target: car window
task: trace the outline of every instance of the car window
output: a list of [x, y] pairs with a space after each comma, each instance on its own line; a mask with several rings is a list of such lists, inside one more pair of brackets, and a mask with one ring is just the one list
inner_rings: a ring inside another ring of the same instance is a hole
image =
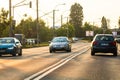
[[51, 41], [54, 42], [67, 42], [67, 39], [65, 38], [55, 38]]
[[98, 36], [97, 35], [96, 40], [105, 41], [113, 41], [115, 39], [111, 36]]
[[0, 39], [0, 43], [14, 43], [14, 39]]

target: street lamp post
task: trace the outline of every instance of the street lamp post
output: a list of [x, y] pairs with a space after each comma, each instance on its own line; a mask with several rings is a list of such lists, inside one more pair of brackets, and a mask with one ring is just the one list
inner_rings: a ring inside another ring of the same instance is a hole
[[36, 23], [37, 35], [37, 44], [39, 44], [39, 29], [38, 24], [39, 26], [38, 21], [39, 23], [38, 19], [39, 15], [38, 8], [38, 0], [36, 0], [36, 12], [37, 16]]
[[9, 17], [10, 25], [9, 32], [9, 36], [12, 37], [13, 36], [12, 33], [12, 21], [11, 17], [12, 19], [11, 12], [11, 4], [12, 6], [11, 0], [9, 0]]
[[53, 10], [53, 38], [55, 35], [55, 11], [57, 10]]
[[[17, 7], [28, 5], [29, 5], [30, 8], [32, 8], [32, 2], [30, 0], [30, 2], [26, 4], [27, 3], [24, 4], [20, 4], [24, 2], [23, 1], [19, 3], [18, 3], [12, 7], [13, 9], [13, 19], [14, 17], [14, 9]], [[24, 0], [24, 1], [25, 1], [26, 0]]]
[[[58, 11], [55, 9], [53, 11], [53, 37], [55, 37], [55, 11]], [[57, 7], [61, 5], [65, 5], [65, 3], [61, 4], [59, 4], [54, 7], [56, 8]]]
[[[14, 36], [13, 27], [13, 23], [15, 23], [15, 20], [13, 20], [14, 16], [14, 8], [17, 7], [25, 5], [29, 5], [30, 3], [30, 9], [32, 5], [31, 0], [29, 4], [23, 4], [19, 5], [19, 4], [24, 2], [26, 0], [21, 1], [21, 2], [16, 4], [16, 5], [12, 7], [12, 2], [13, 1], [9, 0], [9, 17], [10, 25], [9, 32], [9, 36], [12, 37]], [[11, 10], [13, 7], [13, 16], [11, 13], [12, 10]]]

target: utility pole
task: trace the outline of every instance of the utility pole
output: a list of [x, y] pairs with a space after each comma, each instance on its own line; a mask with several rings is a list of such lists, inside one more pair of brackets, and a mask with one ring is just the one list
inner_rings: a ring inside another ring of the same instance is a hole
[[[55, 9], [53, 9], [53, 37], [55, 37], [56, 36], [55, 31], [55, 11], [59, 11]], [[61, 4], [59, 4], [55, 6], [55, 8], [61, 5], [65, 5], [65, 3]]]
[[61, 15], [61, 27], [63, 23], [63, 15]]
[[53, 37], [55, 37], [55, 10], [53, 10]]
[[11, 5], [11, 0], [9, 0], [9, 17], [10, 25], [9, 32], [9, 36], [12, 37], [13, 36], [12, 31], [12, 20], [11, 13], [11, 9], [12, 3]]
[[37, 44], [39, 44], [39, 28], [38, 25], [39, 27], [38, 23], [38, 19], [39, 15], [38, 10], [38, 0], [36, 0], [36, 8], [37, 16], [36, 23], [37, 35]]

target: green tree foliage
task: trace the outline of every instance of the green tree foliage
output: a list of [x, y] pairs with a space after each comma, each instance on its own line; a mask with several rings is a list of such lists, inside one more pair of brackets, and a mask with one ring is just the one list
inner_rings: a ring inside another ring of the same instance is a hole
[[[86, 35], [86, 31], [94, 31], [96, 29], [96, 27], [95, 26], [90, 24], [89, 22], [85, 22], [83, 26], [83, 33], [81, 33], [85, 36]], [[93, 30], [93, 29], [94, 29], [94, 30]]]
[[120, 28], [120, 16], [118, 22], [119, 30]]
[[83, 18], [83, 7], [78, 3], [74, 3], [76, 4], [72, 5], [70, 11], [71, 11], [70, 16], [70, 22], [75, 28], [75, 35], [76, 37], [80, 37], [80, 35], [82, 28], [81, 30]]
[[68, 23], [63, 25], [58, 29], [56, 30], [57, 34], [57, 36], [66, 36], [71, 37], [75, 36], [75, 30], [73, 26], [74, 25], [72, 25]]
[[93, 30], [93, 24], [92, 26], [89, 22], [85, 22], [84, 25], [84, 30]]
[[[103, 33], [103, 29], [100, 27], [93, 25], [88, 22], [84, 22], [86, 23], [83, 25], [84, 34], [85, 36], [85, 32], [88, 31], [94, 31], [94, 35], [97, 34], [102, 34]], [[109, 28], [108, 30], [107, 28], [106, 33], [111, 34], [112, 34], [112, 32]]]
[[16, 27], [15, 32], [15, 33], [19, 34], [17, 33], [22, 34], [23, 34], [27, 37], [25, 38], [37, 38], [37, 32], [38, 30], [39, 40], [42, 42], [47, 41], [51, 39], [52, 34], [49, 28], [45, 26], [45, 24], [43, 20], [39, 19], [38, 24], [38, 29], [37, 31], [36, 24], [36, 20], [33, 20], [30, 16], [29, 18], [25, 20], [21, 20], [20, 24]]
[[6, 30], [10, 29], [8, 28], [9, 26], [8, 14], [8, 10], [7, 12], [3, 7], [0, 12], [0, 37], [8, 36], [9, 35], [9, 31], [6, 32]]
[[107, 22], [106, 18], [103, 16], [101, 22], [101, 27], [104, 29], [108, 29]]

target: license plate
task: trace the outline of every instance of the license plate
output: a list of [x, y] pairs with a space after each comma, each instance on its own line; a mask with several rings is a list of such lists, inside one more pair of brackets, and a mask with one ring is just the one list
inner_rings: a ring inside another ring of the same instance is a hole
[[104, 43], [100, 44], [103, 46], [108, 46], [110, 44]]

